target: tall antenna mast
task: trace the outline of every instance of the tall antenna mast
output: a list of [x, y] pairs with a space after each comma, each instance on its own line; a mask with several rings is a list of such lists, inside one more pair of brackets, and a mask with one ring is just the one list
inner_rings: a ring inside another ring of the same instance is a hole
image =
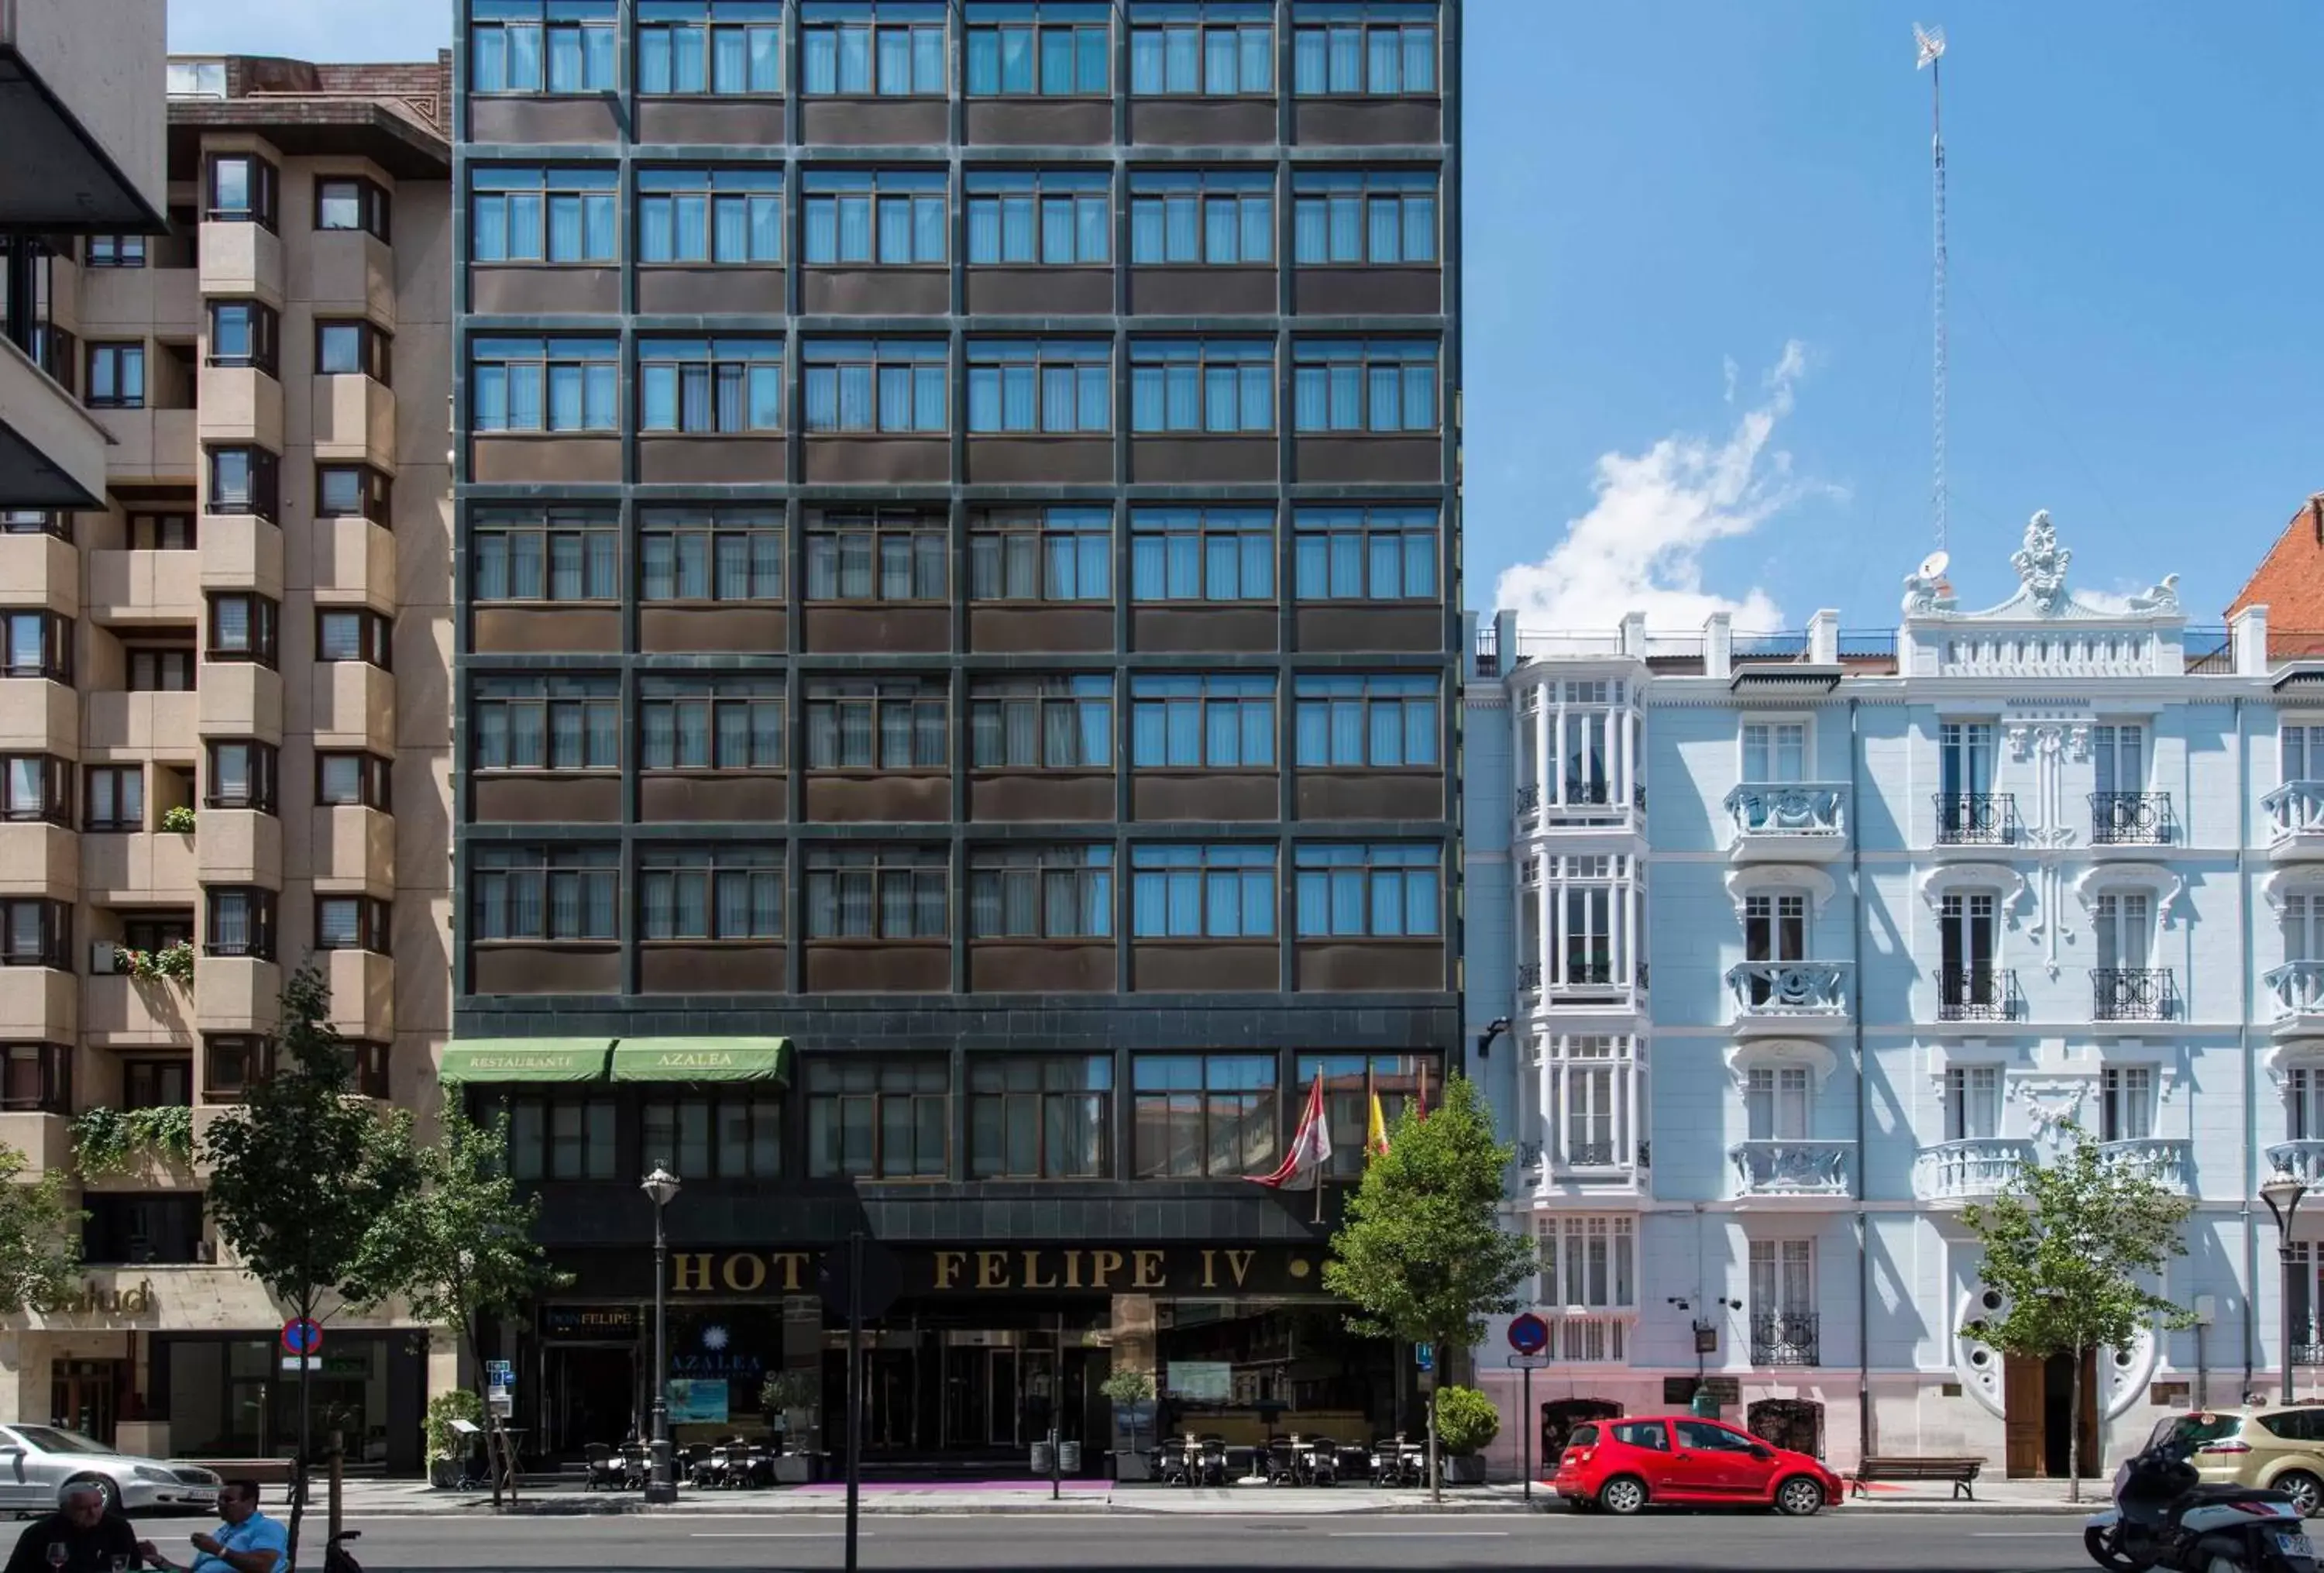
[[1941, 60], [1948, 47], [1941, 25], [1924, 27], [1915, 23], [1914, 29], [1917, 51], [1916, 70], [1923, 66], [1931, 70], [1932, 97], [1933, 279], [1932, 415], [1932, 504], [1936, 549], [1941, 553], [1947, 547], [1949, 499], [1946, 470], [1948, 356], [1947, 297], [1946, 188], [1945, 153], [1941, 134]]

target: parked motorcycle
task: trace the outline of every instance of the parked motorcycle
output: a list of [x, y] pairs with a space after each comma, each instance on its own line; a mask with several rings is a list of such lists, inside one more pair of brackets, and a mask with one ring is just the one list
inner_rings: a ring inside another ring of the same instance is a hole
[[2176, 1573], [2317, 1573], [2315, 1552], [2292, 1498], [2282, 1491], [2227, 1485], [2203, 1485], [2184, 1448], [2165, 1443], [2134, 1457], [2119, 1467], [2113, 1485], [2114, 1506], [2085, 1522], [2085, 1546], [2095, 1563], [2112, 1573], [2144, 1573], [2158, 1568]]

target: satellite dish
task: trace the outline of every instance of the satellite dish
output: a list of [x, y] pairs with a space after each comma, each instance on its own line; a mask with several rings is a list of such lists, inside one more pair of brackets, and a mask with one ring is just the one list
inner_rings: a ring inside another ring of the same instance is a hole
[[1939, 551], [1931, 553], [1924, 559], [1917, 571], [1920, 578], [1932, 581], [1940, 580], [1950, 563], [1948, 552]]

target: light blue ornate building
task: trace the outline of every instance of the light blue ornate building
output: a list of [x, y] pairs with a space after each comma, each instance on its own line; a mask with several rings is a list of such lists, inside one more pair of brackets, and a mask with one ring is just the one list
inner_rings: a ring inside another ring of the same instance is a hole
[[2224, 629], [2190, 629], [2170, 579], [2120, 606], [2076, 597], [2050, 520], [2036, 514], [2013, 559], [2017, 590], [1986, 611], [1963, 610], [1934, 562], [1909, 578], [1898, 630], [1859, 637], [1821, 612], [1803, 634], [1650, 634], [1635, 615], [1604, 634], [1520, 630], [1507, 613], [1474, 630], [1466, 693], [1468, 1006], [1472, 1033], [1505, 1015], [1511, 1028], [1474, 1067], [1519, 1147], [1510, 1216], [1540, 1243], [1535, 1300], [1554, 1336], [1526, 1418], [1498, 1327], [1478, 1356], [1514, 1459], [1521, 1424], [1554, 1442], [1590, 1407], [1679, 1408], [1706, 1376], [1728, 1416], [1849, 1464], [1864, 1451], [1985, 1454], [2014, 1474], [2063, 1473], [2071, 1365], [2011, 1363], [1959, 1330], [1984, 1312], [1961, 1207], [2055, 1150], [2070, 1121], [2188, 1190], [2199, 1205], [2166, 1286], [2204, 1325], [2095, 1354], [2088, 1418], [2111, 1458], [2165, 1407], [2278, 1391], [2289, 1277], [2299, 1361], [2324, 1359], [2315, 1291], [2323, 1231], [2298, 1223], [2289, 1270], [2256, 1187], [2277, 1168], [2324, 1181], [2324, 667], [2269, 667], [2264, 607]]

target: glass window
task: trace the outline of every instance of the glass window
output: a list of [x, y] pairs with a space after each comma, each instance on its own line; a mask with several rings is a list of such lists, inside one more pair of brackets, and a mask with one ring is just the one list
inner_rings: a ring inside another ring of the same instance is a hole
[[646, 338], [640, 342], [641, 430], [647, 432], [726, 433], [778, 431], [781, 429], [782, 344], [779, 339], [692, 340]]
[[837, 846], [816, 846], [808, 848], [805, 895], [807, 904], [807, 936], [810, 940], [881, 939], [940, 939], [948, 936], [947, 856], [942, 847]]
[[143, 831], [145, 828], [143, 765], [126, 766], [91, 766], [85, 769], [86, 810], [85, 828], [92, 832]]
[[1442, 932], [1442, 848], [1425, 845], [1355, 846], [1302, 844], [1296, 850], [1298, 934], [1303, 938], [1358, 937], [1439, 937]]
[[1367, 1159], [1366, 1139], [1371, 1106], [1376, 1098], [1390, 1128], [1410, 1109], [1425, 1113], [1431, 1105], [1430, 1088], [1442, 1086], [1442, 1069], [1436, 1055], [1376, 1054], [1301, 1054], [1296, 1059], [1295, 1096], [1303, 1095], [1318, 1078], [1323, 1082], [1326, 1120], [1333, 1141], [1328, 1173], [1336, 1178], [1359, 1178]]
[[650, 602], [688, 601], [782, 601], [788, 598], [782, 509], [778, 505], [724, 507], [645, 507], [639, 510], [642, 600]]
[[717, 1096], [678, 1098], [658, 1096], [645, 1103], [641, 1111], [641, 1163], [649, 1168], [659, 1165], [686, 1178], [778, 1180], [782, 1178], [783, 1105], [776, 1098], [736, 1091]]
[[874, 340], [810, 340], [803, 347], [806, 430], [810, 432], [945, 432], [949, 427], [946, 386], [947, 346], [942, 341], [881, 339]]
[[1224, 844], [1176, 846], [1147, 844], [1131, 848], [1133, 932], [1139, 939], [1182, 938], [1270, 938], [1276, 934], [1276, 850], [1269, 846]]
[[1277, 1063], [1272, 1054], [1177, 1055], [1140, 1053], [1132, 1059], [1134, 1168], [1138, 1178], [1236, 1178], [1270, 1172], [1278, 1160]]
[[1102, 96], [1110, 91], [1110, 5], [1084, 0], [1009, 0], [1004, 5], [970, 2], [965, 12], [966, 91], [971, 97], [1015, 96]]
[[1300, 6], [1295, 14], [1294, 56], [1296, 92], [1301, 96], [1425, 96], [1437, 92], [1437, 8], [1433, 0], [1418, 5], [1406, 0], [1376, 0], [1370, 4]]
[[12, 754], [0, 757], [0, 818], [11, 821], [46, 821], [70, 828], [73, 822], [73, 767], [70, 762], [48, 754]]
[[1134, 171], [1130, 178], [1130, 259], [1138, 264], [1271, 264], [1275, 259], [1274, 177], [1270, 171]]
[[508, 1099], [511, 1174], [519, 1180], [603, 1180], [614, 1179], [616, 1162], [616, 1105], [613, 1099], [523, 1095]]
[[620, 855], [618, 847], [492, 844], [475, 847], [469, 858], [474, 939], [480, 941], [528, 940], [538, 942], [611, 941], [620, 939], [617, 898]]
[[643, 0], [638, 7], [637, 73], [640, 92], [646, 95], [776, 96], [782, 91], [782, 0]]
[[807, 0], [801, 5], [800, 26], [804, 91], [814, 96], [943, 97], [946, 90], [945, 6], [942, 0], [879, 0], [874, 4], [840, 0]]
[[361, 517], [383, 525], [392, 524], [392, 482], [387, 476], [364, 465], [320, 465], [316, 469], [316, 511], [318, 518]]
[[614, 772], [620, 769], [620, 680], [600, 675], [552, 676], [484, 676], [475, 680], [470, 708], [471, 768], [481, 771], [512, 770], [586, 772]]
[[0, 901], [0, 965], [44, 967], [71, 971], [74, 965], [71, 954], [71, 906], [68, 903], [32, 897]]
[[317, 661], [321, 662], [359, 662], [392, 671], [392, 623], [385, 615], [363, 608], [320, 608], [317, 615]]
[[1295, 680], [1296, 762], [1304, 768], [1437, 766], [1441, 760], [1440, 683], [1436, 677], [1370, 675], [1330, 676], [1301, 675]]
[[279, 605], [271, 598], [246, 592], [212, 593], [208, 597], [208, 638], [204, 655], [210, 661], [247, 660], [269, 666], [275, 665], [279, 648]]
[[203, 804], [212, 808], [254, 810], [272, 813], [277, 812], [278, 750], [272, 745], [254, 740], [213, 740], [207, 742]]
[[88, 268], [141, 268], [147, 265], [147, 237], [143, 235], [95, 235], [88, 237], [83, 256], [83, 266]]
[[1300, 265], [1360, 264], [1433, 264], [1438, 261], [1438, 176], [1431, 171], [1302, 171], [1294, 175], [1296, 259]]
[[203, 1091], [205, 1103], [229, 1103], [240, 1100], [251, 1087], [272, 1073], [274, 1048], [272, 1039], [243, 1034], [210, 1035], [204, 1037]]
[[1110, 1056], [973, 1056], [968, 1060], [970, 1175], [973, 1179], [1047, 1179], [1098, 1177], [1108, 1173], [1112, 1065]]
[[947, 261], [948, 178], [942, 171], [812, 171], [802, 177], [803, 257], [810, 265], [938, 265]]
[[364, 375], [385, 385], [389, 383], [391, 337], [366, 320], [318, 319], [317, 326], [317, 375]]
[[1138, 96], [1171, 97], [1270, 95], [1274, 92], [1273, 5], [1241, 0], [1177, 0], [1170, 5], [1146, 1], [1132, 7], [1130, 15], [1131, 93]]
[[1133, 340], [1130, 348], [1133, 431], [1141, 432], [1270, 432], [1274, 430], [1274, 346], [1270, 340]]
[[471, 340], [470, 399], [474, 430], [480, 434], [512, 432], [613, 432], [618, 429], [620, 346], [617, 339], [567, 337], [532, 338], [481, 336]]
[[124, 652], [128, 662], [128, 692], [190, 691], [194, 689], [194, 655], [191, 648], [127, 647]]
[[647, 771], [764, 771], [782, 769], [786, 758], [783, 681], [780, 677], [686, 678], [650, 676], [640, 679], [641, 765]]
[[620, 598], [620, 526], [617, 510], [569, 505], [476, 504], [472, 509], [469, 554], [474, 597], [479, 601], [613, 602]]
[[255, 301], [214, 300], [208, 303], [209, 332], [208, 364], [214, 366], [253, 366], [272, 375], [278, 375], [279, 317], [272, 308]]
[[948, 756], [948, 680], [942, 678], [811, 678], [805, 687], [807, 764], [811, 771], [928, 772], [945, 769]]
[[49, 612], [0, 612], [0, 625], [5, 625], [7, 640], [5, 666], [0, 666], [0, 675], [20, 678], [42, 678], [62, 682], [71, 681], [70, 656], [74, 621]]
[[1432, 340], [1305, 340], [1294, 344], [1294, 385], [1297, 431], [1432, 431], [1437, 429], [1437, 347]]
[[1140, 769], [1270, 769], [1275, 766], [1276, 680], [1272, 675], [1217, 674], [1176, 676], [1134, 676], [1131, 680], [1133, 763]]
[[244, 957], [272, 960], [275, 955], [275, 893], [254, 887], [204, 886], [203, 893], [207, 921], [205, 953], [216, 957]]
[[1277, 543], [1271, 507], [1139, 507], [1131, 512], [1133, 599], [1139, 602], [1274, 602]]
[[940, 1059], [838, 1054], [810, 1057], [804, 1062], [810, 1178], [942, 1179], [947, 1171], [950, 1127], [949, 1067]]
[[1108, 341], [1054, 339], [1011, 341], [971, 339], [966, 350], [968, 425], [971, 433], [1105, 433], [1111, 431], [1111, 347]]
[[687, 171], [649, 169], [638, 171], [638, 256], [643, 264], [768, 265], [783, 261], [783, 177], [780, 169], [732, 168]]
[[475, 263], [611, 264], [618, 260], [618, 171], [609, 168], [495, 167], [472, 169], [469, 176], [471, 195], [470, 257]]
[[1109, 602], [1111, 598], [1112, 529], [1111, 511], [1103, 507], [1061, 505], [1041, 508], [978, 510], [971, 516], [969, 549], [972, 600], [982, 601]]
[[833, 511], [809, 515], [806, 543], [807, 598], [810, 601], [941, 601], [946, 598], [949, 530], [940, 516], [910, 510]]
[[144, 407], [146, 396], [145, 347], [142, 342], [131, 343], [92, 343], [87, 346], [87, 370], [84, 403], [90, 408], [137, 409]]
[[615, 67], [616, 0], [470, 0], [469, 88], [475, 94], [575, 94], [612, 92], [617, 86]]
[[357, 176], [318, 177], [315, 183], [316, 199], [315, 228], [324, 231], [365, 231], [385, 243], [390, 240], [390, 198], [384, 190], [371, 180]]
[[970, 857], [969, 919], [971, 939], [1062, 940], [1111, 938], [1113, 932], [1113, 848], [1105, 845], [990, 847], [973, 849]]
[[[1635, 1221], [1628, 1217], [1566, 1216], [1539, 1220], [1539, 1300], [1548, 1306], [1581, 1312], [1624, 1310], [1637, 1307]], [[1615, 1429], [1618, 1438], [1630, 1445], [1670, 1451], [1661, 1421], [1629, 1423]]]
[[128, 1108], [189, 1106], [192, 1104], [192, 1061], [189, 1059], [124, 1059], [123, 1064], [124, 1088], [124, 1106]]
[[253, 447], [213, 447], [208, 449], [208, 473], [207, 512], [213, 514], [247, 514], [272, 521], [279, 517], [280, 472], [278, 457], [268, 449]]
[[208, 168], [208, 202], [204, 217], [208, 222], [251, 222], [272, 231], [277, 226], [276, 196], [278, 171], [273, 164], [253, 153], [211, 154]]
[[315, 901], [316, 949], [320, 950], [348, 949], [388, 953], [392, 948], [391, 910], [388, 902], [364, 895], [318, 895]]
[[392, 762], [369, 753], [322, 751], [316, 754], [317, 802], [321, 805], [365, 807], [392, 812]]
[[974, 678], [970, 690], [972, 765], [978, 769], [1111, 770], [1113, 759], [1113, 680], [1107, 676]]
[[[639, 885], [641, 936], [646, 941], [760, 941], [778, 939], [783, 935], [784, 875], [780, 847], [740, 846], [671, 847], [654, 845], [641, 850]], [[780, 979], [770, 977], [770, 985], [779, 987]]]
[[967, 261], [973, 264], [1103, 265], [1111, 260], [1111, 176], [1102, 171], [975, 171], [966, 174]]

